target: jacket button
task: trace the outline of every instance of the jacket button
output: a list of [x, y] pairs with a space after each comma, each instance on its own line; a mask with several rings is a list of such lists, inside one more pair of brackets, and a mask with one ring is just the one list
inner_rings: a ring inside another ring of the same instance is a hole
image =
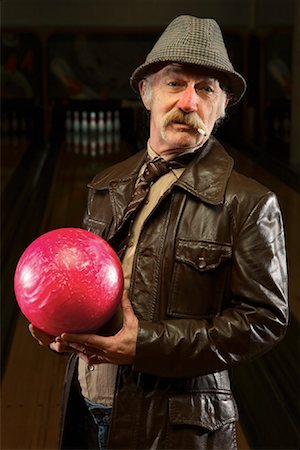
[[198, 266], [200, 269], [204, 269], [205, 268], [207, 264], [205, 259], [203, 257], [199, 257], [198, 260]]

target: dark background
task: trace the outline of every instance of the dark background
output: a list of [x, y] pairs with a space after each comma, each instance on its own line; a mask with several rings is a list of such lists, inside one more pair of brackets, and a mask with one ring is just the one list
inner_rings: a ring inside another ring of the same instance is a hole
[[[67, 114], [86, 111], [119, 111], [121, 119], [121, 138], [127, 143], [125, 156], [136, 151], [145, 143], [147, 135], [147, 121], [136, 94], [131, 91], [128, 80], [131, 73], [144, 59], [146, 54], [168, 23], [180, 13], [215, 18], [221, 26], [233, 65], [248, 81], [248, 90], [242, 102], [229, 111], [230, 118], [218, 132], [218, 138], [270, 172], [296, 193], [295, 209], [299, 210], [300, 138], [299, 82], [300, 78], [300, 2], [295, 0], [115, 0], [108, 2], [101, 0], [3, 0], [2, 5], [1, 55], [1, 133], [2, 161], [1, 174], [2, 240], [1, 244], [2, 282], [2, 339], [2, 374], [4, 373], [16, 322], [17, 309], [12, 287], [12, 276], [21, 250], [38, 235], [49, 196], [51, 181], [61, 143], [67, 140], [65, 125]], [[251, 365], [240, 368], [233, 373], [234, 388], [239, 405], [242, 427], [251, 448], [299, 449], [299, 283], [297, 279], [290, 299], [291, 319], [286, 339], [273, 351]], [[299, 267], [298, 263], [292, 269], [294, 276]]]

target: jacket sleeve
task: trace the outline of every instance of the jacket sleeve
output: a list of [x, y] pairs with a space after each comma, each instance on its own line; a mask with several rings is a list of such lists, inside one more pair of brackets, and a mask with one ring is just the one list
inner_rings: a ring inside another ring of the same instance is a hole
[[219, 314], [207, 319], [169, 319], [156, 323], [140, 321], [134, 370], [164, 377], [193, 377], [231, 368], [243, 362], [249, 361], [265, 353], [284, 337], [288, 320], [287, 287], [287, 273], [284, 231], [280, 209], [275, 195], [269, 193], [255, 206], [239, 226], [233, 245], [233, 263], [231, 281], [231, 300], [228, 307]]

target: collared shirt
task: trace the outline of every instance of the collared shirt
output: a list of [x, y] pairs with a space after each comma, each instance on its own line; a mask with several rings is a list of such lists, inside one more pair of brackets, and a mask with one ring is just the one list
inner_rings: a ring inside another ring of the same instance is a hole
[[[140, 234], [143, 224], [158, 202], [161, 197], [181, 175], [185, 169], [183, 168], [173, 169], [162, 176], [151, 186], [148, 196], [141, 209], [137, 215], [132, 228], [130, 240], [126, 249], [122, 263], [124, 278], [124, 289], [129, 290], [132, 269], [134, 257]], [[100, 364], [90, 367], [86, 364], [83, 360], [79, 359], [78, 374], [78, 379], [81, 387], [82, 395], [94, 403], [102, 403], [112, 406], [116, 379], [117, 366], [110, 364]], [[151, 148], [148, 141], [148, 154], [151, 159], [158, 156]], [[144, 171], [145, 165], [143, 165], [140, 170], [140, 174]], [[164, 159], [172, 159], [172, 157], [164, 157]]]

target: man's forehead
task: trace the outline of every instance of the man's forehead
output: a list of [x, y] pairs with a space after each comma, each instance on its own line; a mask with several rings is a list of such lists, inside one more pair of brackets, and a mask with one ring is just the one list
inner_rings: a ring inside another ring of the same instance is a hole
[[159, 72], [162, 76], [177, 75], [190, 75], [195, 76], [200, 78], [201, 77], [213, 79], [220, 81], [220, 80], [224, 80], [226, 76], [218, 71], [209, 68], [191, 64], [175, 63], [170, 63], [161, 69]]

